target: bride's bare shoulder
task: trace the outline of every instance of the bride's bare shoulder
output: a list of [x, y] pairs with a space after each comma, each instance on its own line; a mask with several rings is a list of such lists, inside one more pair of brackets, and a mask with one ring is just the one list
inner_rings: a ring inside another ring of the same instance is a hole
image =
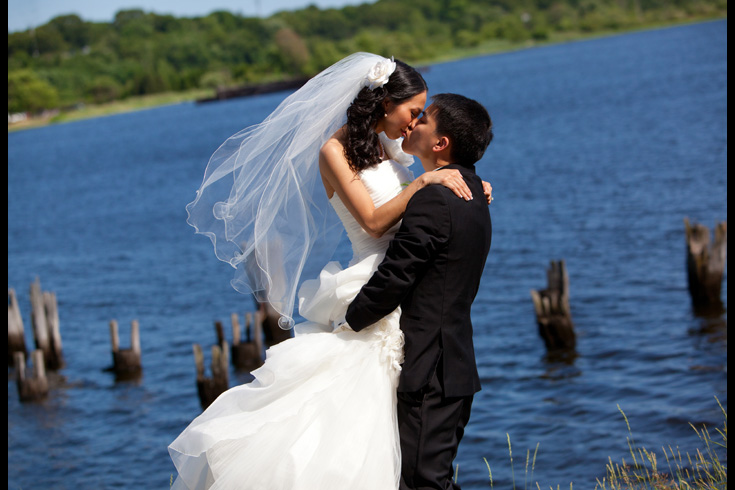
[[321, 146], [320, 155], [321, 159], [326, 159], [331, 161], [335, 159], [344, 159], [345, 137], [345, 133], [344, 128], [342, 128], [335, 133]]

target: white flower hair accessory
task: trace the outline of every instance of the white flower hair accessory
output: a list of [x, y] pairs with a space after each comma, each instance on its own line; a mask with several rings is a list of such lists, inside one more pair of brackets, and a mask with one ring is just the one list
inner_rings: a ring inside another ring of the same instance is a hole
[[372, 90], [376, 88], [381, 87], [388, 82], [390, 76], [395, 70], [396, 64], [392, 56], [391, 59], [384, 59], [377, 62], [369, 71], [366, 78], [365, 86]]

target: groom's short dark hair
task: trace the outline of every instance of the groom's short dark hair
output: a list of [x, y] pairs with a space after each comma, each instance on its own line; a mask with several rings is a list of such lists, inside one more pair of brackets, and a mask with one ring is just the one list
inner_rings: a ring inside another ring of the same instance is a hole
[[492, 122], [486, 109], [478, 102], [458, 94], [444, 93], [432, 96], [432, 104], [437, 110], [434, 116], [436, 123], [436, 133], [441, 136], [447, 136], [451, 142], [451, 162], [465, 166], [471, 166], [481, 158], [493, 138]]

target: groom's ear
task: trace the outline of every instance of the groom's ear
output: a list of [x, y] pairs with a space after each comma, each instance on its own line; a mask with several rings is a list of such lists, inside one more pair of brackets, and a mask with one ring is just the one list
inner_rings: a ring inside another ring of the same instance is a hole
[[435, 142], [435, 143], [432, 149], [435, 152], [441, 152], [449, 148], [450, 144], [450, 139], [446, 136], [440, 136]]

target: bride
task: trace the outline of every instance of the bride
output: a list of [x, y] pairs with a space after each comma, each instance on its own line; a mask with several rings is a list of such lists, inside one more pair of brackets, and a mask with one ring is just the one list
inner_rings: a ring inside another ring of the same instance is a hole
[[[353, 298], [379, 265], [412, 195], [426, 185], [443, 184], [464, 199], [473, 198], [458, 170], [422, 174], [416, 180], [408, 169], [414, 158], [402, 152], [400, 141], [424, 110], [427, 88], [421, 74], [403, 62], [358, 52], [329, 67], [281, 103], [266, 120], [231, 137], [212, 155], [196, 199], [188, 205], [189, 223], [212, 240], [217, 256], [236, 268], [232, 286], [270, 303], [281, 315], [280, 325], [295, 328], [295, 337], [269, 348], [264, 365], [252, 373], [256, 380], [226, 391], [186, 428], [168, 448], [179, 475], [173, 488], [382, 490], [398, 488], [401, 460], [395, 405], [403, 352], [403, 337], [399, 326], [400, 308], [359, 334], [344, 326], [335, 328]], [[354, 251], [347, 269], [329, 260], [344, 228]], [[292, 317], [300, 278], [325, 265], [316, 279], [306, 280], [298, 291], [299, 314], [308, 321], [294, 326]], [[490, 185], [484, 184], [489, 203]]]

